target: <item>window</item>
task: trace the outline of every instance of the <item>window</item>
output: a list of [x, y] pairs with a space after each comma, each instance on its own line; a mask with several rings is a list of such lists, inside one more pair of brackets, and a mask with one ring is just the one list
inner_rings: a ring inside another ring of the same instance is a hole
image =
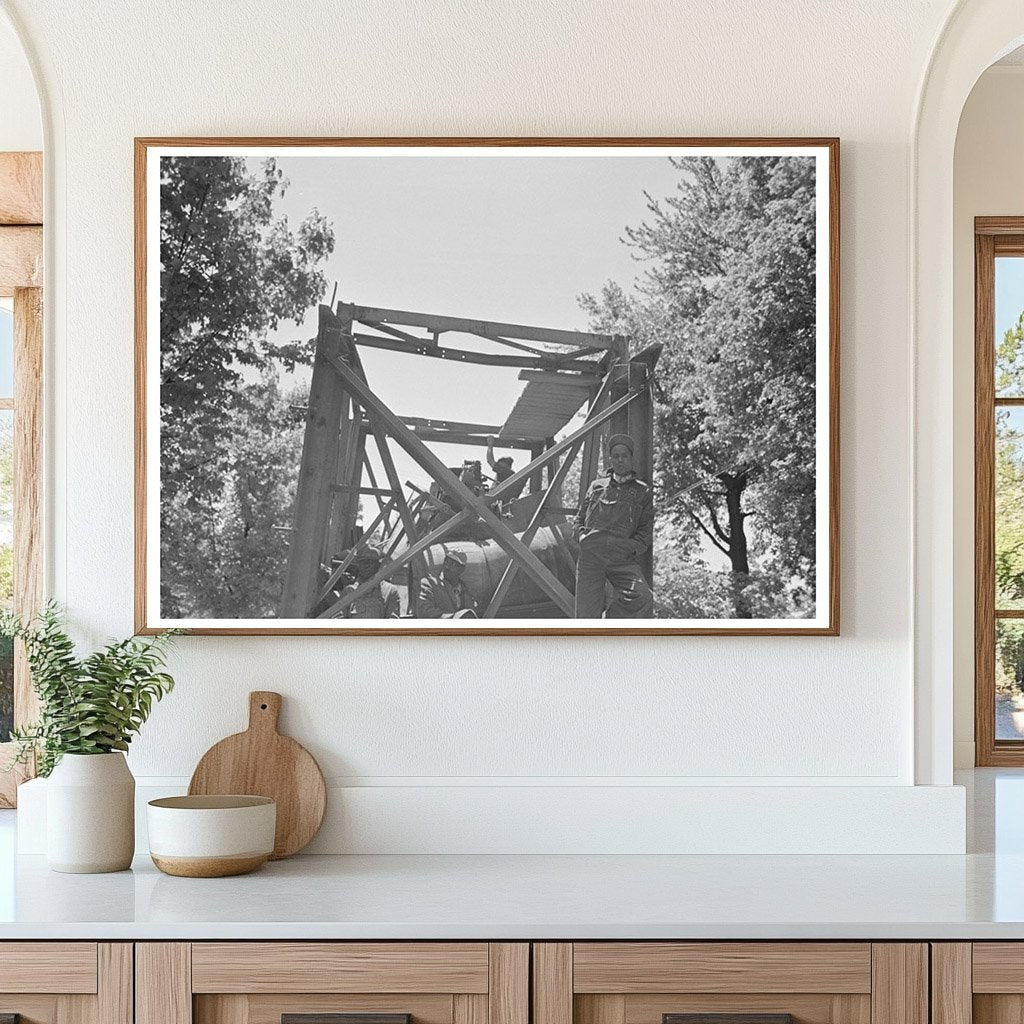
[[[39, 153], [0, 153], [0, 607], [13, 608], [23, 616], [32, 616], [40, 607], [42, 597], [41, 508], [42, 254], [42, 159]], [[37, 711], [23, 650], [0, 640], [0, 765], [7, 765], [15, 752], [9, 741], [11, 728], [34, 719]], [[23, 773], [0, 772], [0, 807], [15, 803], [15, 787]]]
[[975, 632], [976, 660], [976, 760], [979, 765], [1024, 765], [1024, 218], [985, 218], [976, 219], [976, 413], [975, 436], [976, 551]]

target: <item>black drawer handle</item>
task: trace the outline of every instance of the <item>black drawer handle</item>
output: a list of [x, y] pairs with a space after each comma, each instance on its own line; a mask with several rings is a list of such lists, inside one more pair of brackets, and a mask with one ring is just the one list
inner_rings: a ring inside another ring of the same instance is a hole
[[662, 1018], [662, 1024], [794, 1024], [793, 1015], [786, 1013], [663, 1013]]
[[[354, 1012], [350, 1013], [285, 1013], [281, 1015], [281, 1024], [412, 1024], [412, 1015], [408, 1013], [369, 1013]], [[0, 1020], [0, 1024], [8, 1023]]]

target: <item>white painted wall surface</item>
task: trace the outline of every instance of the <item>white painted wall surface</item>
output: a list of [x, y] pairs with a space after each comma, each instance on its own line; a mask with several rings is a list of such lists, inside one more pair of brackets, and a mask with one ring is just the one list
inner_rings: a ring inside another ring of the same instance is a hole
[[955, 246], [954, 407], [953, 413], [955, 530], [954, 565], [954, 695], [956, 760], [958, 768], [974, 765], [974, 503], [974, 217], [989, 215], [1024, 215], [1024, 186], [1019, 169], [1024, 165], [1024, 65], [991, 68], [980, 77], [965, 105], [957, 136], [954, 171], [955, 202], [954, 241]]
[[[54, 136], [48, 192], [52, 587], [89, 641], [132, 628], [132, 137], [138, 135], [839, 135], [842, 139], [842, 630], [841, 639], [765, 638], [515, 639], [191, 638], [180, 640], [173, 664], [179, 689], [157, 712], [132, 751], [132, 768], [145, 780], [177, 784], [213, 740], [242, 726], [246, 691], [270, 687], [286, 694], [285, 728], [310, 746], [335, 786], [381, 791], [403, 789], [407, 808], [457, 801], [462, 786], [493, 788], [495, 809], [503, 786], [558, 788], [628, 783], [694, 789], [693, 808], [711, 814], [701, 793], [707, 786], [832, 786], [837, 803], [866, 787], [905, 787], [913, 782], [914, 687], [911, 632], [911, 422], [908, 222], [910, 137], [917, 90], [948, 5], [942, 0], [903, 4], [725, 0], [712, 6], [663, 0], [480, 4], [442, 0], [207, 4], [5, 0], [42, 69]], [[962, 801], [952, 794], [931, 819], [945, 817], [953, 847], [962, 833]], [[496, 841], [515, 849], [516, 822], [495, 815]], [[878, 788], [878, 835], [895, 833]]]
[[42, 149], [42, 125], [36, 88], [24, 48], [7, 20], [0, 15], [0, 151], [37, 151]]

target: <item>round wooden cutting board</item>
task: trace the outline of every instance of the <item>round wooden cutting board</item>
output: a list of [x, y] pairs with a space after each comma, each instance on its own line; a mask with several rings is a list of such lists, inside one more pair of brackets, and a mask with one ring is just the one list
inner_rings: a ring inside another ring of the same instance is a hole
[[277, 805], [275, 844], [271, 859], [280, 859], [298, 852], [310, 842], [320, 828], [326, 809], [326, 788], [322, 773], [315, 759], [300, 743], [277, 732], [282, 697], [277, 692], [250, 692], [248, 730], [227, 737], [216, 744], [201, 758], [193, 774], [188, 791], [189, 795], [240, 794], [265, 796], [274, 799]]

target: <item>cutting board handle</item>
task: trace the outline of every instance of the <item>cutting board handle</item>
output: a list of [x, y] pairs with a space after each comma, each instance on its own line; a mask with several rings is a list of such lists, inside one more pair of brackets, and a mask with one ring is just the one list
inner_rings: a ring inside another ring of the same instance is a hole
[[282, 694], [270, 691], [251, 691], [250, 695], [249, 710], [249, 732], [277, 732], [279, 717], [282, 705]]

